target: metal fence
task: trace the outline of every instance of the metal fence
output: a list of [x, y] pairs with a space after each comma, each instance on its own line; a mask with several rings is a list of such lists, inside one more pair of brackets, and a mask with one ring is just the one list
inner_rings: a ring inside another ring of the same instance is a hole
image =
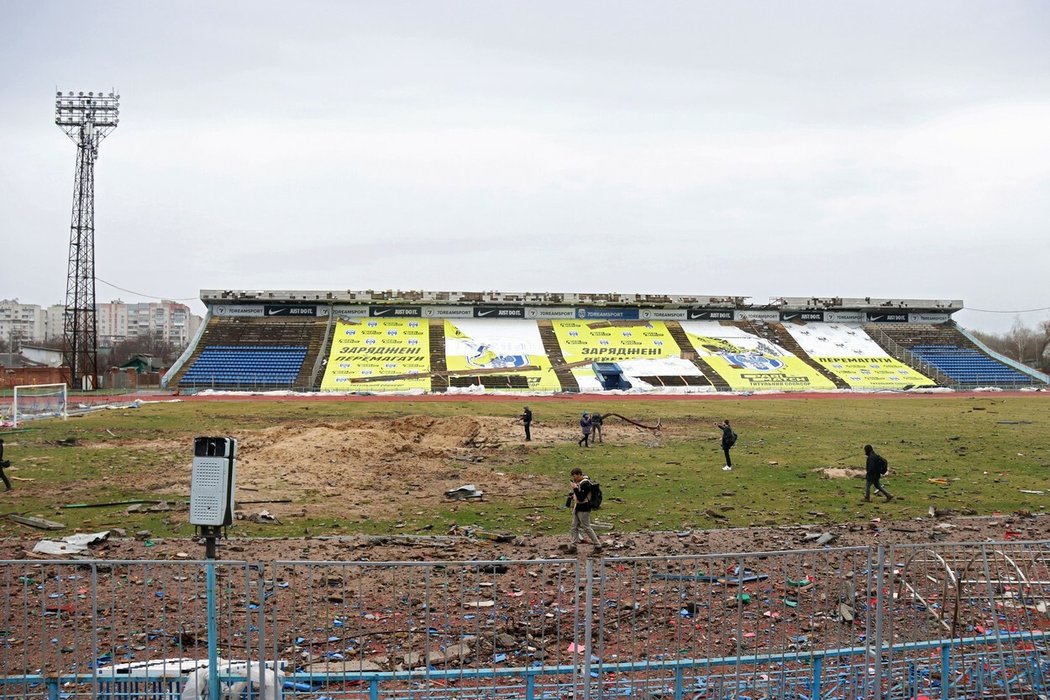
[[[221, 671], [230, 685], [242, 680], [243, 697], [360, 698], [873, 698], [1031, 698], [1050, 691], [1050, 541], [822, 549], [685, 556], [477, 562], [274, 561], [263, 564], [219, 562], [214, 592]], [[0, 561], [0, 697], [177, 698], [207, 653], [206, 562], [195, 561]]]

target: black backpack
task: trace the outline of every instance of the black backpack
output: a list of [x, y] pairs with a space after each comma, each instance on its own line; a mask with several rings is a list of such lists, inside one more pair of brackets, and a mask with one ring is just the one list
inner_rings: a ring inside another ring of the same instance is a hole
[[888, 471], [888, 462], [885, 458], [880, 455], [876, 454], [876, 460], [879, 470], [880, 475], [885, 475]]
[[737, 432], [736, 434], [735, 431], [731, 431], [729, 442], [729, 446], [735, 446], [738, 438]]
[[603, 494], [599, 483], [591, 480], [591, 492], [589, 504], [592, 510], [600, 509], [603, 501]]

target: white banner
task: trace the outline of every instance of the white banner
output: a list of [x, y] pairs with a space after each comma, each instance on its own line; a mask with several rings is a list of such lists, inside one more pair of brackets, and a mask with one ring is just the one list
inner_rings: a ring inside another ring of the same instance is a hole
[[866, 319], [864, 313], [859, 311], [825, 311], [825, 321], [839, 323], [864, 323]]
[[946, 313], [908, 313], [908, 319], [909, 323], [939, 324], [947, 322], [951, 319], [951, 315]]
[[369, 314], [369, 307], [364, 305], [336, 305], [332, 307], [332, 314], [337, 315], [356, 317], [367, 317]]
[[422, 306], [422, 316], [428, 318], [473, 318], [474, 314], [474, 306]]
[[688, 314], [687, 309], [642, 309], [640, 312], [640, 318], [644, 320], [675, 320], [680, 321], [687, 320]]
[[525, 318], [532, 319], [561, 320], [570, 320], [575, 318], [575, 309], [571, 307], [525, 307]]
[[734, 320], [746, 320], [766, 322], [778, 322], [780, 319], [779, 312], [775, 310], [738, 310], [734, 312]]
[[218, 316], [260, 317], [264, 316], [264, 305], [219, 305], [212, 307], [213, 315]]

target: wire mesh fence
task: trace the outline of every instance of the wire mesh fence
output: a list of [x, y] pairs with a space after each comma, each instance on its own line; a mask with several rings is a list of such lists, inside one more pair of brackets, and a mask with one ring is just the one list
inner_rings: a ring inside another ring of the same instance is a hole
[[[1050, 542], [991, 543], [845, 548], [660, 557], [616, 557], [555, 560], [394, 562], [330, 561], [218, 562], [214, 592], [219, 670], [232, 697], [373, 698], [872, 698], [1035, 698], [1049, 689]], [[206, 563], [199, 561], [89, 561], [0, 561], [0, 698], [56, 697], [169, 698], [193, 696], [208, 657]]]

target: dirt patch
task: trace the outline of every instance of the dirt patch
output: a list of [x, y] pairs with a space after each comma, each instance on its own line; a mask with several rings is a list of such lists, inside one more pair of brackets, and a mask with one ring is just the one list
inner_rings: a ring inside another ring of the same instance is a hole
[[[262, 509], [279, 518], [286, 516], [317, 518], [336, 517], [349, 520], [390, 519], [407, 512], [445, 501], [444, 492], [471, 483], [490, 497], [502, 501], [520, 501], [539, 492], [562, 488], [564, 480], [514, 472], [507, 468], [525, 460], [533, 450], [578, 440], [578, 432], [573, 424], [533, 424], [533, 441], [525, 443], [520, 423], [510, 418], [467, 416], [436, 418], [424, 415], [412, 415], [396, 418], [366, 418], [342, 421], [284, 423], [259, 430], [238, 431], [238, 482], [237, 500], [245, 517]], [[186, 498], [188, 470], [159, 468], [121, 476], [127, 490], [151, 492], [177, 500]], [[120, 440], [121, 448], [155, 454], [158, 463], [183, 464], [186, 459], [186, 443], [172, 440]], [[665, 426], [660, 436], [617, 421], [613, 428], [617, 443], [658, 440], [687, 434], [677, 426]], [[243, 503], [244, 501], [288, 500], [292, 503]]]
[[825, 478], [830, 479], [863, 479], [865, 476], [865, 471], [861, 470], [847, 468], [833, 467], [814, 469]]

